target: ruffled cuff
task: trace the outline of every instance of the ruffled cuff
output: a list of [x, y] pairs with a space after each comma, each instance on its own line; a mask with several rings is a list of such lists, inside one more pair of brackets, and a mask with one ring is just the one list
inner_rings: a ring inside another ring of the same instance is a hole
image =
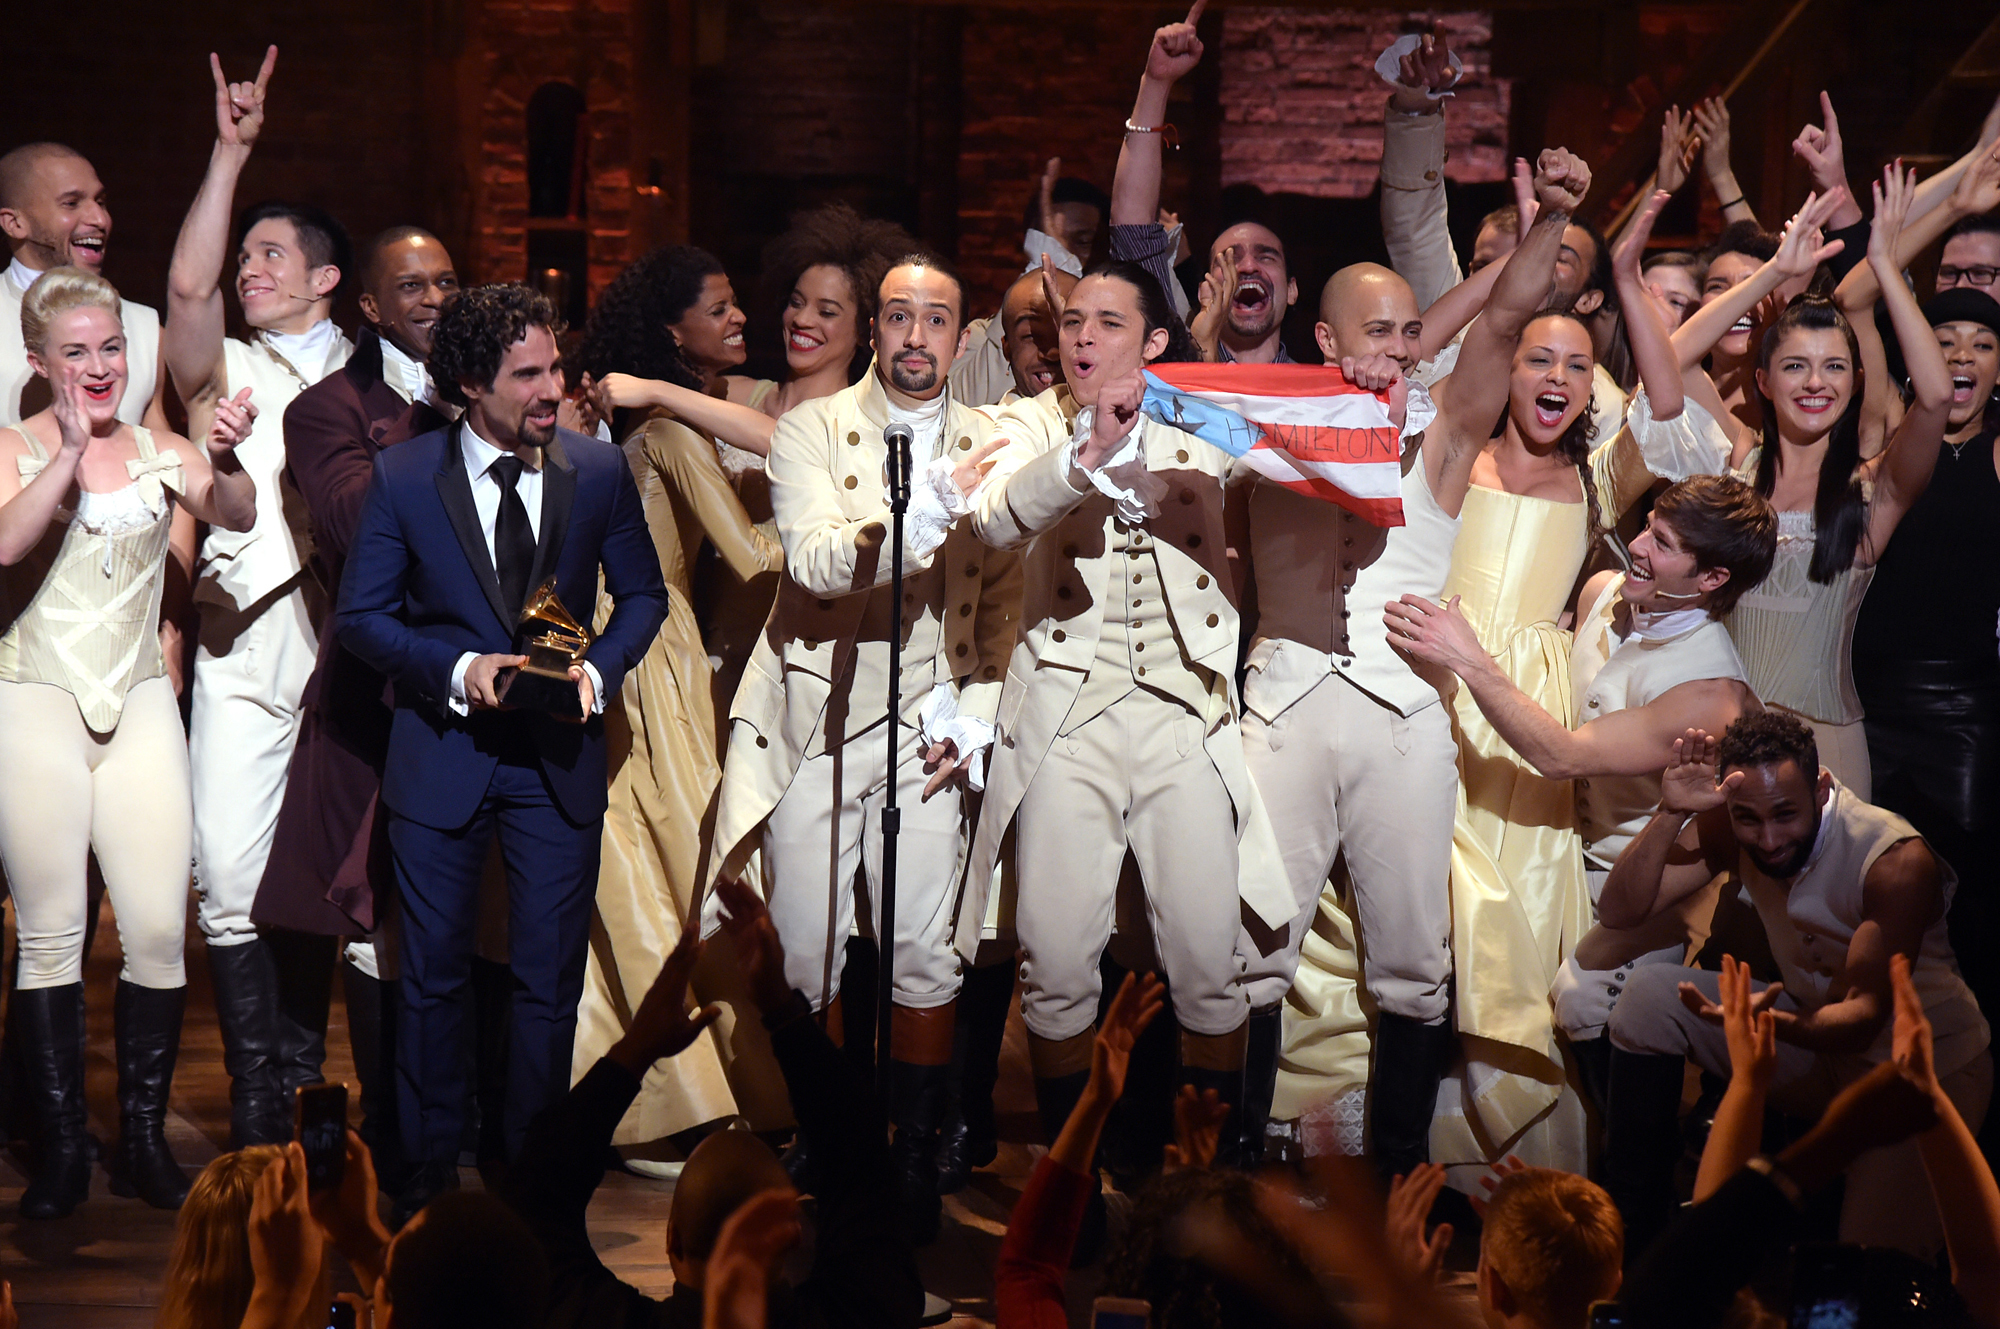
[[1083, 407], [1078, 413], [1071, 439], [1064, 454], [1066, 465], [1073, 470], [1083, 470], [1093, 488], [1114, 501], [1120, 519], [1132, 525], [1158, 516], [1160, 501], [1170, 488], [1150, 472], [1144, 461], [1141, 433], [1146, 426], [1145, 418], [1137, 420], [1119, 448], [1095, 470], [1084, 470], [1078, 460], [1082, 446], [1092, 435], [1095, 407]]
[[984, 790], [986, 757], [996, 735], [995, 727], [980, 717], [959, 714], [956, 691], [949, 682], [935, 685], [920, 711], [920, 734], [926, 746], [947, 741], [954, 743], [970, 789], [976, 792]]
[[[1400, 87], [1400, 62], [1402, 57], [1418, 49], [1422, 44], [1422, 34], [1406, 34], [1389, 45], [1376, 60], [1374, 67], [1379, 77], [1394, 87]], [[1454, 75], [1454, 84], [1463, 77], [1463, 64], [1455, 51], [1447, 55]], [[1455, 94], [1450, 90], [1434, 93], [1424, 89], [1423, 95], [1434, 104]]]
[[953, 477], [954, 468], [948, 458], [940, 457], [931, 461], [920, 474], [912, 489], [906, 520], [905, 536], [906, 556], [921, 561], [943, 544], [952, 525], [971, 511], [965, 496], [961, 494]]
[[1625, 423], [1631, 431], [1649, 473], [1671, 482], [1697, 475], [1727, 473], [1732, 449], [1731, 440], [1712, 415], [1691, 397], [1685, 398], [1682, 413], [1664, 421], [1654, 417], [1647, 393], [1642, 385], [1629, 401]]

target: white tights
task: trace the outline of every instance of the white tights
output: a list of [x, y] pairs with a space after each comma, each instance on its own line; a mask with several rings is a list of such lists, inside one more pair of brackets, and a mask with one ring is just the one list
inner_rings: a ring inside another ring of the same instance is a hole
[[49, 684], [0, 681], [0, 855], [15, 903], [19, 949], [18, 986], [25, 990], [80, 982], [88, 902], [86, 862], [94, 849], [116, 914], [124, 959], [121, 978], [143, 987], [174, 988], [185, 984], [183, 956], [192, 853], [191, 798], [187, 745], [171, 684], [163, 676], [137, 684], [128, 694], [119, 725], [107, 736], [90, 732], [69, 692]]

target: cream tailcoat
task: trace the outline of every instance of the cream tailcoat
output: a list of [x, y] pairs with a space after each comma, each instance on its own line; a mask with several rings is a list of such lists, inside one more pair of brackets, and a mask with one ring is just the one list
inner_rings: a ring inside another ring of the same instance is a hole
[[[786, 558], [777, 598], [734, 697], [707, 882], [723, 872], [741, 874], [762, 824], [783, 796], [806, 755], [823, 744], [828, 727], [851, 736], [877, 720], [887, 695], [886, 652], [855, 650], [872, 591], [890, 583], [891, 563], [886, 546], [892, 526], [885, 481], [887, 398], [874, 372], [852, 387], [794, 408], [779, 420], [768, 465], [775, 517]], [[935, 643], [935, 676], [958, 681], [960, 713], [992, 722], [1017, 624], [1022, 562], [1014, 555], [982, 545], [962, 520], [925, 559], [905, 559], [906, 583], [923, 569], [943, 568], [942, 603], [917, 604], [905, 624], [908, 644]], [[987, 417], [953, 399], [947, 405], [944, 455], [956, 457], [983, 445], [994, 427]], [[924, 698], [904, 689], [904, 719], [912, 719]], [[712, 931], [718, 919], [710, 896], [703, 931]], [[904, 669], [917, 664], [906, 644]]]
[[[1094, 489], [1073, 486], [1064, 460], [1078, 408], [1065, 385], [1002, 409], [993, 430], [1008, 439], [974, 499], [973, 527], [980, 539], [1005, 550], [1026, 546], [1020, 637], [1007, 669], [985, 797], [957, 921], [956, 945], [968, 959], [979, 945], [996, 858], [1020, 804], [1078, 695], [1096, 655], [1112, 563], [1108, 536], [1114, 505]], [[1233, 459], [1197, 437], [1143, 417], [1135, 425], [1149, 472], [1168, 487], [1147, 527], [1153, 533], [1161, 585], [1186, 658], [1212, 672], [1222, 693], [1211, 710], [1204, 745], [1232, 801], [1239, 846], [1239, 894], [1263, 922], [1277, 931], [1288, 927], [1295, 909], [1270, 823], [1246, 769], [1237, 723], [1236, 667], [1239, 650], [1239, 619], [1228, 566], [1223, 517], [1223, 486]]]

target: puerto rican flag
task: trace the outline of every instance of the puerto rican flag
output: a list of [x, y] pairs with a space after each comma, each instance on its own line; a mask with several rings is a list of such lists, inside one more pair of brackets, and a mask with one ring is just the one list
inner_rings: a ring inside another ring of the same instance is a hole
[[1160, 422], [1190, 432], [1233, 456], [1267, 478], [1297, 492], [1335, 503], [1375, 525], [1402, 526], [1401, 480], [1401, 432], [1389, 415], [1388, 393], [1375, 393], [1349, 384], [1336, 366], [1248, 365], [1229, 363], [1176, 363], [1149, 367], [1142, 411]]

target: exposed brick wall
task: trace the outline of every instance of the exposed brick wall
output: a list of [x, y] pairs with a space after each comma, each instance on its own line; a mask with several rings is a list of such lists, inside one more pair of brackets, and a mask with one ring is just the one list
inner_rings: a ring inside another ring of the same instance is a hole
[[1221, 55], [1222, 183], [1324, 197], [1365, 197], [1376, 187], [1381, 151], [1383, 106], [1388, 91], [1372, 67], [1380, 51], [1401, 34], [1426, 28], [1434, 18], [1443, 18], [1465, 70], [1464, 89], [1448, 103], [1449, 177], [1462, 183], [1505, 179], [1509, 85], [1490, 76], [1491, 20], [1485, 13], [1399, 14], [1384, 10], [1315, 10], [1233, 6], [1225, 11]]

